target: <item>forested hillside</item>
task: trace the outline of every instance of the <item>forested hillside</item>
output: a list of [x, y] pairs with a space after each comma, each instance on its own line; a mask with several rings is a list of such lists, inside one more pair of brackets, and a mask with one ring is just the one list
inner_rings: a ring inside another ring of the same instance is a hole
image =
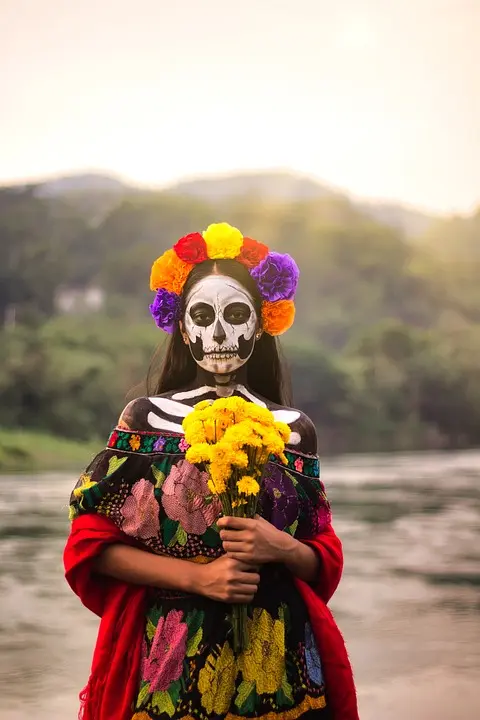
[[207, 202], [199, 192], [139, 192], [121, 184], [107, 182], [89, 190], [89, 186], [0, 188], [0, 426], [31, 428], [81, 440], [106, 435], [129, 391], [143, 381], [153, 349], [162, 339], [150, 319], [148, 281], [151, 262], [180, 236], [223, 219], [239, 227], [243, 232], [295, 257], [301, 269], [296, 324], [283, 343], [293, 373], [296, 402], [317, 422], [322, 452], [472, 446], [480, 442], [480, 210], [474, 216], [424, 223], [425, 232], [412, 237], [398, 227], [398, 222], [382, 225], [362, 208], [338, 193], [326, 192], [310, 197], [278, 198], [273, 193], [212, 195]]

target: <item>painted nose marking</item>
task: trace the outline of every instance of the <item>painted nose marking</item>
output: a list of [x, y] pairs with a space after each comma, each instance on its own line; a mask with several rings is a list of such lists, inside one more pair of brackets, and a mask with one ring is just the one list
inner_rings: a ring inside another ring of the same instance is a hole
[[226, 334], [224, 329], [219, 320], [217, 320], [217, 321], [214, 328], [213, 337], [214, 341], [220, 345], [224, 342], [226, 338]]

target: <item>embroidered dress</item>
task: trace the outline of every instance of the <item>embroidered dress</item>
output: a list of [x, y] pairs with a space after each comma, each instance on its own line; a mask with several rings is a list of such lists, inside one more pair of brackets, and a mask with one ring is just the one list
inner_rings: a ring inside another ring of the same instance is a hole
[[[326, 702], [322, 665], [306, 609], [291, 576], [283, 566], [267, 565], [262, 569], [260, 585], [253, 601], [248, 607], [250, 646], [239, 655], [234, 652], [229, 605], [198, 596], [151, 589], [148, 594], [140, 677], [131, 720], [231, 720], [246, 718], [294, 720], [301, 717], [324, 717]], [[209, 494], [206, 474], [185, 460], [186, 443], [182, 436], [128, 430], [118, 427], [110, 436], [107, 449], [98, 456], [80, 479], [72, 495], [70, 509], [71, 517], [94, 512], [108, 517], [127, 535], [138, 541], [151, 552], [197, 562], [209, 562], [222, 555], [222, 546], [216, 522], [220, 514], [218, 500]], [[261, 514], [276, 527], [301, 539], [313, 538], [330, 522], [329, 508], [319, 476], [318, 457], [287, 451], [288, 467], [271, 458], [262, 481]]]

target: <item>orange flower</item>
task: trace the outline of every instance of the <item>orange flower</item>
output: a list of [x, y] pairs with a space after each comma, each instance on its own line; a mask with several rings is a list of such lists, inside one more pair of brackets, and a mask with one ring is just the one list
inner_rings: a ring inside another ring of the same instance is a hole
[[281, 300], [274, 302], [264, 301], [262, 305], [262, 314], [263, 328], [266, 333], [274, 336], [282, 334], [292, 326], [295, 315], [295, 306], [293, 300]]
[[129, 441], [130, 446], [133, 451], [137, 451], [140, 447], [141, 443], [141, 439], [139, 435], [132, 435]]
[[161, 288], [173, 293], [180, 295], [188, 275], [193, 267], [193, 264], [181, 260], [173, 249], [170, 249], [157, 259], [152, 266], [150, 281], [150, 289], [155, 291]]

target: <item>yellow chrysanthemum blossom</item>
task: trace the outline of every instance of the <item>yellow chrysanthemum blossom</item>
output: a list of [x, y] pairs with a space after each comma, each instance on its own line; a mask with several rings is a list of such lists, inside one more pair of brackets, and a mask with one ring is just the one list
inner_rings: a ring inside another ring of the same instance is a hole
[[243, 421], [230, 427], [226, 431], [224, 437], [224, 441], [232, 444], [237, 447], [250, 446], [256, 448], [262, 446], [262, 441], [260, 437], [253, 429], [248, 421]]
[[186, 460], [192, 464], [199, 464], [203, 462], [210, 462], [211, 456], [211, 446], [207, 443], [197, 443], [191, 445], [187, 450], [185, 456]]
[[290, 427], [285, 423], [278, 421], [276, 421], [274, 426], [280, 435], [280, 436], [284, 442], [286, 444], [289, 440], [291, 432]]
[[207, 254], [210, 259], [234, 259], [239, 255], [243, 244], [243, 235], [238, 229], [226, 223], [216, 223], [209, 226], [203, 233], [203, 237], [207, 247]]
[[240, 493], [246, 495], [258, 495], [260, 488], [259, 484], [255, 478], [248, 475], [244, 475], [238, 480], [237, 484], [237, 488]]
[[254, 403], [248, 403], [248, 406], [245, 410], [247, 417], [260, 423], [264, 424], [268, 426], [272, 426], [275, 422], [274, 417], [271, 411], [266, 408], [259, 406]]
[[212, 400], [204, 400], [197, 403], [194, 407], [195, 411], [200, 411], [206, 409], [206, 408], [211, 406], [213, 402]]
[[185, 437], [186, 441], [191, 445], [199, 444], [207, 442], [207, 438], [205, 430], [204, 423], [198, 420], [195, 420], [191, 422], [186, 424], [186, 427], [184, 427]]

